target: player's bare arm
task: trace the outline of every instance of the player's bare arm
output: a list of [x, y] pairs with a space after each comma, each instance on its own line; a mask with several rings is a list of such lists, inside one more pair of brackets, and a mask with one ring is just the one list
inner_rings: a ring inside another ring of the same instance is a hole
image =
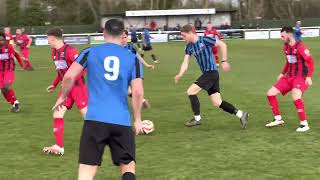
[[132, 99], [132, 105], [134, 120], [134, 122], [135, 132], [137, 136], [142, 130], [141, 113], [142, 104], [143, 102], [144, 92], [143, 87], [143, 83], [141, 78], [138, 78], [131, 81]]
[[47, 92], [51, 93], [51, 91], [52, 93], [58, 84], [59, 84], [60, 80], [59, 76], [56, 76], [56, 77], [52, 84], [47, 87]]
[[74, 62], [68, 70], [64, 76], [61, 86], [61, 95], [58, 99], [55, 105], [52, 109], [54, 111], [60, 108], [61, 108], [62, 105], [71, 89], [72, 89], [74, 83], [79, 74], [83, 71], [83, 67], [79, 64], [80, 63]]
[[140, 62], [146, 67], [153, 70], [155, 69], [155, 66], [153, 65], [148, 64], [138, 53], [136, 55]]
[[175, 83], [177, 84], [180, 79], [184, 74], [188, 68], [188, 67], [190, 60], [190, 54], [189, 56], [188, 54], [184, 56], [184, 60], [182, 64], [179, 72], [175, 77]]
[[29, 36], [27, 36], [29, 40], [29, 41], [26, 47], [29, 48], [30, 48], [32, 42], [32, 38]]
[[231, 68], [229, 62], [228, 64], [227, 55], [227, 46], [223, 41], [219, 40], [218, 39], [215, 45], [215, 46], [219, 48], [222, 55], [222, 59], [221, 63], [222, 62], [221, 66], [223, 71], [226, 72], [230, 71]]

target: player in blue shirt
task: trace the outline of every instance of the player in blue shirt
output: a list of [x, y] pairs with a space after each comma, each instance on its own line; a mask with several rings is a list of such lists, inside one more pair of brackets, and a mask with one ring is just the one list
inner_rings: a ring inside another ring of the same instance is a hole
[[[136, 56], [143, 65], [148, 68], [154, 70], [154, 65], [149, 65], [137, 52], [137, 50], [133, 43], [128, 42], [128, 32], [129, 31], [125, 30], [125, 35], [122, 40], [122, 45], [130, 52], [136, 55]], [[151, 108], [151, 105], [148, 99], [143, 98], [143, 107], [146, 108]], [[129, 86], [128, 93], [129, 97], [131, 97], [132, 93], [131, 95], [132, 91], [130, 87]]]
[[138, 36], [136, 28], [132, 26], [130, 26], [130, 30], [131, 34], [130, 33], [131, 39], [131, 41], [132, 43], [137, 45], [140, 51], [141, 51], [141, 47], [138, 39]]
[[79, 159], [79, 179], [93, 179], [96, 173], [97, 169], [101, 164], [105, 146], [108, 145], [110, 149], [113, 162], [115, 165], [120, 166], [120, 171], [124, 180], [135, 180], [135, 145], [133, 132], [131, 128], [130, 114], [128, 104], [128, 87], [131, 86], [132, 90], [132, 105], [134, 120], [134, 127], [136, 134], [140, 133], [142, 128], [141, 117], [141, 110], [143, 95], [143, 86], [142, 81], [143, 77], [142, 66], [137, 57], [122, 46], [122, 39], [124, 35], [124, 25], [122, 21], [115, 19], [110, 19], [105, 24], [104, 36], [107, 43], [98, 46], [90, 47], [82, 51], [79, 56], [69, 69], [65, 75], [62, 84], [62, 95], [57, 101], [53, 109], [60, 108], [67, 96], [75, 80], [85, 67], [87, 68], [88, 90], [88, 107], [82, 132], [80, 144]]
[[144, 56], [145, 51], [150, 51], [152, 59], [156, 64], [160, 62], [159, 61], [156, 57], [153, 51], [152, 45], [151, 44], [151, 40], [152, 38], [149, 32], [148, 28], [148, 24], [146, 24], [143, 31], [142, 38], [143, 45], [141, 55], [141, 57], [145, 57]]
[[294, 34], [296, 41], [301, 42], [302, 33], [301, 28], [301, 21], [297, 21], [296, 24], [294, 31]]
[[132, 53], [136, 55], [140, 62], [146, 67], [153, 70], [155, 69], [155, 66], [153, 65], [148, 64], [138, 53], [137, 49], [136, 48], [132, 42], [130, 43], [128, 39], [128, 31], [125, 30], [125, 35], [127, 35], [123, 37], [123, 41], [122, 42], [123, 46], [127, 49]]
[[184, 124], [188, 127], [191, 127], [201, 125], [200, 107], [200, 103], [197, 95], [202, 89], [206, 90], [211, 100], [213, 105], [220, 108], [226, 112], [236, 115], [240, 119], [241, 127], [246, 129], [249, 114], [240, 110], [236, 108], [231, 104], [221, 99], [219, 83], [219, 75], [217, 66], [215, 63], [214, 57], [212, 51], [213, 46], [220, 48], [222, 55], [222, 61], [221, 68], [226, 72], [230, 70], [230, 66], [227, 60], [227, 47], [225, 43], [220, 40], [214, 38], [208, 37], [203, 37], [199, 36], [193, 31], [193, 27], [190, 25], [186, 25], [182, 27], [181, 34], [183, 38], [187, 43], [185, 50], [185, 55], [184, 60], [179, 73], [175, 77], [175, 82], [178, 83], [178, 82], [188, 68], [191, 56], [195, 56], [198, 64], [203, 74], [188, 88], [187, 93], [189, 97], [191, 104], [192, 109], [194, 113], [194, 118], [193, 118]]

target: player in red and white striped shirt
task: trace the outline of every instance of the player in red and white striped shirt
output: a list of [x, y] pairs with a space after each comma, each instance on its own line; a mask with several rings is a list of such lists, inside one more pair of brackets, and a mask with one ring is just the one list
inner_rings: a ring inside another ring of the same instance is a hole
[[15, 39], [16, 45], [18, 45], [20, 48], [20, 53], [25, 66], [25, 69], [28, 70], [33, 70], [33, 68], [29, 60], [30, 48], [30, 46], [32, 42], [32, 38], [30, 38], [27, 34], [23, 33], [21, 28], [17, 28], [16, 31], [16, 35]]
[[312, 85], [312, 77], [314, 70], [314, 61], [311, 55], [309, 50], [300, 42], [296, 41], [293, 33], [294, 31], [292, 27], [283, 27], [281, 31], [281, 38], [284, 43], [284, 47], [283, 49], [286, 56], [286, 63], [281, 73], [278, 77], [278, 81], [267, 93], [268, 98], [272, 111], [274, 115], [274, 121], [273, 121], [265, 126], [270, 127], [285, 124], [281, 116], [276, 95], [280, 94], [285, 95], [291, 91], [293, 100], [296, 107], [296, 110], [300, 120], [300, 127], [295, 131], [300, 132], [308, 131], [310, 129], [307, 120], [304, 105], [302, 98], [303, 93], [307, 90], [308, 87]]
[[[210, 21], [209, 23], [208, 21], [207, 25], [205, 33], [204, 31], [204, 36], [208, 36], [216, 39], [219, 40], [221, 39], [221, 37], [216, 29], [214, 28], [213, 27]], [[215, 46], [213, 46], [212, 49], [214, 55], [215, 61], [217, 65], [218, 67], [219, 65], [219, 59], [218, 48]]]
[[[64, 155], [64, 118], [66, 111], [72, 109], [73, 105], [75, 104], [83, 117], [84, 117], [87, 111], [88, 97], [87, 87], [85, 83], [84, 77], [85, 71], [83, 71], [78, 77], [75, 82], [71, 90], [63, 104], [61, 108], [58, 109], [53, 112], [54, 125], [53, 125], [55, 140], [56, 140], [54, 145], [42, 148], [46, 154], [57, 154]], [[56, 72], [56, 77], [52, 84], [48, 86], [47, 90], [49, 93], [53, 92], [61, 81], [63, 80], [64, 76], [71, 65], [75, 60], [79, 54], [77, 49], [67, 44], [63, 41], [62, 30], [58, 28], [54, 28], [47, 31], [48, 41], [52, 49], [52, 59], [55, 66]], [[60, 97], [62, 93], [60, 89], [59, 96]]]
[[15, 67], [14, 56], [19, 63], [22, 68], [23, 66], [19, 55], [10, 44], [7, 43], [5, 34], [4, 33], [0, 33], [0, 87], [2, 94], [9, 104], [13, 106], [11, 110], [13, 112], [18, 112], [20, 111], [20, 107], [19, 102], [16, 97], [15, 93], [12, 87], [11, 86], [14, 82], [15, 78], [14, 69], [15, 71]]

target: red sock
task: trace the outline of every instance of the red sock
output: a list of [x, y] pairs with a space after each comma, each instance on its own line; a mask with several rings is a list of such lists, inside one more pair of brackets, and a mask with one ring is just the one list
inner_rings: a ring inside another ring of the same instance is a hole
[[296, 107], [297, 113], [300, 119], [300, 121], [302, 121], [306, 120], [306, 114], [304, 108], [304, 104], [302, 100], [300, 99], [296, 100], [295, 99], [294, 103]]
[[11, 89], [7, 91], [2, 91], [4, 97], [9, 104], [13, 105], [16, 100], [16, 98], [15, 93], [13, 89]]
[[10, 89], [7, 94], [8, 94], [9, 98], [10, 98], [10, 102], [9, 102], [12, 106], [14, 103], [17, 99], [15, 93], [13, 89]]
[[64, 129], [64, 119], [62, 118], [54, 118], [54, 133], [56, 140], [56, 145], [61, 146], [59, 147], [64, 147], [63, 139]]
[[25, 67], [28, 68], [32, 68], [32, 66], [29, 60], [26, 60], [25, 63]]
[[270, 106], [270, 108], [271, 108], [274, 115], [275, 116], [276, 116], [280, 115], [280, 111], [278, 103], [276, 96], [267, 96]]

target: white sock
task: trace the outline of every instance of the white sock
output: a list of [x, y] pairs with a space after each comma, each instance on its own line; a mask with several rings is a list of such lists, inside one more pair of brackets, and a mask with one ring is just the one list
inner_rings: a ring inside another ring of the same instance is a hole
[[300, 124], [306, 126], [308, 126], [308, 124], [307, 120], [303, 120], [305, 121], [301, 121]]
[[282, 119], [281, 115], [277, 115], [273, 117], [276, 118], [274, 119], [278, 121], [282, 120]]
[[239, 110], [238, 110], [236, 114], [237, 117], [240, 118], [243, 116], [243, 111]]
[[16, 100], [13, 105], [14, 107], [15, 104], [19, 104], [19, 102], [20, 101]]
[[195, 115], [194, 117], [196, 121], [200, 121], [201, 120], [201, 116], [199, 115]]
[[143, 103], [147, 100], [143, 98]]

